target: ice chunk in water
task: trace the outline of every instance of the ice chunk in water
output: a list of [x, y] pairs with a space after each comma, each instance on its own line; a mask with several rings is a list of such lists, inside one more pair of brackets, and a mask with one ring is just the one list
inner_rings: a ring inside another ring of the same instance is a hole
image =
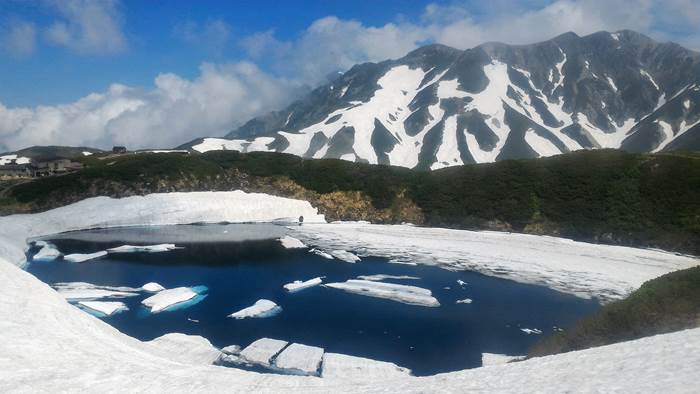
[[307, 248], [307, 247], [304, 243], [297, 239], [290, 236], [285, 236], [279, 239], [279, 240], [284, 248], [290, 249], [301, 248]]
[[63, 259], [65, 261], [77, 263], [81, 263], [87, 261], [103, 257], [107, 255], [107, 251], [100, 251], [94, 253], [86, 254], [82, 254], [78, 253], [74, 254], [69, 254], [64, 256]]
[[273, 316], [280, 312], [281, 312], [282, 308], [272, 301], [264, 299], [260, 299], [253, 305], [232, 314], [228, 316], [236, 319], [255, 318], [263, 318]]
[[34, 244], [42, 248], [32, 257], [32, 260], [37, 261], [52, 261], [62, 256], [61, 252], [53, 245], [44, 241], [38, 241]]
[[172, 307], [178, 304], [183, 303], [194, 298], [199, 294], [191, 288], [187, 287], [179, 287], [177, 288], [163, 290], [154, 295], [143, 300], [142, 304], [150, 308], [151, 313], [157, 313]]
[[361, 260], [360, 259], [357, 255], [356, 255], [350, 252], [343, 250], [334, 250], [329, 253], [335, 258], [349, 263], [354, 263]]
[[283, 286], [287, 291], [291, 292], [295, 292], [319, 285], [323, 282], [321, 277], [316, 277], [305, 281], [301, 281], [297, 280], [291, 283], [286, 284]]
[[335, 288], [356, 294], [379, 298], [387, 299], [403, 303], [422, 306], [433, 307], [438, 307], [440, 304], [437, 299], [433, 297], [430, 290], [414, 286], [363, 280], [350, 280], [340, 283], [329, 283], [323, 286]]
[[180, 247], [178, 247], [174, 244], [158, 244], [156, 245], [137, 246], [131, 245], [123, 245], [118, 247], [107, 249], [107, 252], [112, 253], [152, 253], [165, 252], [177, 249], [183, 249]]
[[143, 290], [149, 292], [156, 293], [161, 291], [165, 289], [164, 287], [159, 284], [155, 282], [150, 282], [146, 284], [145, 284], [140, 288]]

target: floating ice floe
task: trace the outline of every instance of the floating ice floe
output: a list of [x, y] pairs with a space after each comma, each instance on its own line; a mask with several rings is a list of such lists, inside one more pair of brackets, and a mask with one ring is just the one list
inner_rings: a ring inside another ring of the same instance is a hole
[[249, 307], [243, 309], [228, 316], [236, 319], [255, 318], [261, 318], [270, 317], [275, 315], [281, 312], [282, 308], [272, 301], [265, 299], [260, 299], [253, 305]]
[[301, 375], [313, 375], [318, 376], [320, 367], [323, 359], [324, 349], [319, 347], [310, 346], [296, 343], [293, 343], [283, 350], [276, 358], [274, 362], [275, 367], [287, 373]]
[[333, 259], [333, 256], [330, 254], [321, 250], [315, 249], [311, 249], [310, 252], [311, 252], [322, 257], [326, 259]]
[[267, 338], [262, 338], [257, 340], [248, 346], [239, 353], [239, 358], [250, 363], [267, 367], [271, 367], [271, 359], [282, 351], [282, 349], [289, 343], [286, 341]]
[[467, 282], [464, 281], [460, 279], [458, 279], [457, 282], [459, 285], [463, 287], [467, 285]]
[[501, 354], [487, 353], [482, 353], [482, 366], [486, 366], [501, 365], [509, 363], [515, 361], [521, 360], [525, 358], [525, 356], [517, 356]]
[[279, 239], [279, 240], [283, 247], [288, 249], [307, 248], [307, 247], [304, 243], [297, 239], [290, 236], [285, 236]]
[[458, 304], [462, 303], [465, 304], [470, 304], [474, 301], [473, 300], [469, 298], [464, 298], [466, 299], [458, 300], [455, 302]]
[[521, 331], [529, 335], [534, 334], [538, 334], [536, 335], [542, 334], [542, 331], [536, 328], [532, 329], [528, 328], [520, 328], [520, 332]]
[[44, 241], [36, 241], [34, 245], [41, 247], [41, 248], [32, 258], [33, 261], [52, 261], [62, 256], [62, 253], [53, 245]]
[[438, 307], [440, 304], [437, 299], [433, 297], [430, 290], [414, 286], [380, 282], [363, 280], [350, 280], [340, 283], [328, 283], [323, 286], [339, 289], [356, 294], [379, 298], [382, 298], [407, 304], [430, 307]]
[[409, 280], [419, 280], [419, 277], [403, 275], [398, 275], [378, 274], [373, 275], [361, 275], [357, 277], [358, 279], [372, 281], [381, 281], [385, 279]]
[[90, 301], [81, 301], [77, 303], [83, 307], [91, 311], [103, 316], [110, 316], [117, 313], [128, 310], [125, 304], [121, 302]]
[[349, 263], [354, 263], [361, 260], [360, 259], [357, 255], [356, 255], [350, 252], [343, 250], [334, 250], [329, 253], [335, 258]]
[[177, 249], [182, 249], [182, 247], [178, 247], [174, 244], [167, 243], [165, 244], [147, 245], [143, 246], [127, 245], [123, 245], [118, 247], [106, 249], [108, 253], [154, 253], [165, 252]]
[[157, 313], [173, 307], [174, 306], [191, 300], [198, 296], [198, 293], [189, 287], [180, 287], [176, 288], [163, 290], [154, 295], [143, 300], [142, 304], [150, 308], [151, 313]]
[[86, 300], [94, 300], [108, 298], [124, 298], [138, 295], [138, 289], [135, 289], [127, 287], [121, 287], [101, 286], [83, 282], [70, 282], [68, 283], [58, 283], [53, 285], [57, 292], [65, 299], [69, 301]]
[[165, 290], [165, 288], [159, 284], [155, 282], [151, 282], [144, 284], [141, 288], [141, 290], [154, 293], [161, 292], [159, 291]]
[[64, 255], [63, 258], [64, 261], [79, 263], [103, 257], [109, 254], [105, 251], [94, 252], [96, 253], [84, 254], [79, 253]]
[[283, 287], [291, 293], [296, 292], [312, 287], [319, 285], [323, 282], [321, 277], [316, 277], [305, 281], [301, 281], [297, 280], [291, 283], [285, 284]]

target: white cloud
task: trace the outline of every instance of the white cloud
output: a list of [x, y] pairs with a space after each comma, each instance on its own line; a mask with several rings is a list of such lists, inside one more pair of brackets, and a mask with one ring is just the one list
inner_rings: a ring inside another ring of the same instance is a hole
[[12, 55], [20, 57], [31, 55], [33, 53], [36, 46], [36, 28], [33, 23], [22, 20], [12, 19], [9, 22], [6, 28], [0, 30], [0, 46]]
[[13, 150], [27, 146], [53, 144], [110, 147], [114, 145], [125, 145], [131, 148], [150, 147], [169, 147], [178, 145], [199, 136], [218, 135], [224, 134], [237, 124], [259, 114], [286, 104], [292, 97], [296, 85], [288, 81], [271, 77], [250, 63], [242, 62], [225, 65], [203, 64], [196, 79], [188, 80], [173, 74], [161, 74], [155, 80], [155, 87], [149, 90], [138, 89], [116, 84], [111, 86], [108, 91], [89, 95], [71, 104], [30, 108], [6, 108], [0, 104], [0, 151]]
[[0, 46], [5, 50], [14, 56], [22, 57], [30, 55], [34, 52], [36, 44], [36, 28], [34, 24], [23, 20], [11, 19], [4, 28], [0, 29]]
[[[283, 107], [293, 99], [301, 84], [316, 85], [332, 72], [347, 69], [358, 63], [397, 58], [428, 42], [438, 42], [464, 50], [489, 40], [520, 44], [545, 40], [567, 31], [573, 31], [581, 35], [603, 30], [633, 29], [663, 40], [671, 39], [694, 48], [700, 48], [700, 8], [695, 0], [555, 0], [532, 0], [526, 4], [515, 0], [494, 0], [490, 2], [427, 6], [418, 20], [397, 19], [381, 26], [367, 26], [360, 22], [329, 16], [317, 20], [292, 40], [279, 40], [271, 29], [239, 39], [251, 59], [271, 66], [272, 74], [264, 72], [252, 63], [242, 62], [223, 65], [204, 64], [197, 78], [190, 80], [171, 74], [160, 74], [151, 89], [139, 89], [114, 84], [108, 91], [87, 96], [70, 104], [29, 108], [6, 108], [0, 104], [0, 149], [14, 149], [34, 144], [61, 144], [109, 147], [114, 144], [123, 144], [132, 148], [174, 146], [199, 136], [222, 135], [254, 116]], [[51, 0], [62, 17], [52, 25], [47, 34], [52, 41], [82, 53], [114, 53], [126, 49], [126, 39], [121, 29], [121, 15], [117, 1]], [[176, 27], [172, 34], [192, 45], [207, 46], [208, 50], [221, 51], [232, 39], [230, 26], [219, 19], [202, 23], [189, 22]], [[15, 37], [18, 53], [30, 53], [33, 48], [31, 28], [18, 28]]]
[[[654, 0], [574, 0], [540, 1], [538, 7], [527, 6], [521, 1], [502, 0], [482, 3], [469, 3], [469, 7], [457, 2], [450, 5], [429, 4], [424, 10], [418, 21], [411, 21], [403, 19], [377, 27], [365, 25], [355, 20], [342, 20], [332, 16], [318, 19], [295, 40], [283, 41], [277, 40], [271, 30], [243, 38], [240, 43], [254, 59], [273, 59], [276, 71], [312, 84], [317, 83], [330, 72], [346, 69], [358, 63], [396, 58], [428, 42], [437, 42], [460, 49], [467, 49], [488, 41], [499, 41], [512, 44], [526, 44], [545, 40], [569, 31], [584, 35], [603, 30], [614, 31], [624, 29], [637, 30], [662, 40], [672, 39], [695, 48], [698, 44], [700, 9], [696, 0], [672, 0], [665, 2]], [[670, 35], [664, 25], [671, 25], [683, 34]]]
[[225, 22], [219, 19], [214, 20], [210, 20], [202, 24], [193, 21], [189, 21], [176, 25], [173, 31], [174, 35], [184, 41], [185, 43], [205, 49], [219, 56], [224, 49], [229, 44], [231, 36], [231, 27]]
[[79, 53], [88, 54], [112, 54], [124, 51], [127, 47], [127, 41], [122, 28], [122, 18], [118, 2], [114, 0], [95, 1], [85, 0], [50, 0], [49, 4], [56, 10], [60, 19], [54, 22], [45, 30], [45, 36], [48, 41], [57, 45], [64, 46]]

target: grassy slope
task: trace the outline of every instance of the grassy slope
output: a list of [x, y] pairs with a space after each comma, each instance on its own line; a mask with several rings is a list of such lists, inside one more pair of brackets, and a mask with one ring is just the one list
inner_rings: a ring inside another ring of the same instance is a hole
[[430, 225], [463, 228], [496, 228], [565, 236], [583, 240], [650, 246], [700, 253], [700, 157], [696, 154], [677, 154], [637, 155], [608, 150], [578, 152], [544, 159], [503, 161], [498, 163], [454, 167], [432, 172], [414, 171], [402, 168], [354, 163], [336, 160], [304, 160], [291, 155], [268, 153], [211, 152], [206, 154], [185, 156], [167, 154], [122, 156], [103, 160], [93, 157], [81, 159], [90, 167], [78, 173], [39, 180], [15, 186], [4, 195], [31, 210], [43, 210], [100, 194], [116, 196], [175, 190], [227, 190], [235, 188], [299, 197], [288, 190], [290, 185], [326, 202], [338, 196], [338, 192], [359, 192], [373, 208], [393, 212], [386, 215], [372, 213], [359, 217], [361, 208], [353, 212], [340, 214], [332, 208], [325, 208], [329, 217], [348, 219], [358, 218], [389, 222], [398, 222], [409, 219], [400, 207], [408, 203], [418, 207], [421, 219], [409, 218]]
[[531, 349], [530, 356], [535, 357], [589, 348], [700, 326], [700, 266], [689, 269], [673, 272], [647, 282], [625, 299], [605, 306], [593, 316], [582, 320], [573, 328], [545, 339]]

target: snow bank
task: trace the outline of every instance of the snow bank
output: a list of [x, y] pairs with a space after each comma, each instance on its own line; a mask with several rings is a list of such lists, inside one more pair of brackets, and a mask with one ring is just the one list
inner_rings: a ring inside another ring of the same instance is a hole
[[183, 363], [199, 365], [211, 365], [219, 358], [220, 352], [206, 339], [200, 336], [187, 335], [179, 333], [169, 333], [146, 343], [154, 346], [157, 352], [172, 360], [176, 360]]
[[[325, 353], [323, 361], [322, 377], [327, 378], [333, 378], [354, 379], [370, 381], [376, 381], [403, 380], [409, 378], [411, 373], [410, 370], [389, 362], [378, 361], [360, 357], [334, 353]], [[391, 385], [384, 386], [391, 391], [399, 392], [400, 390], [396, 387], [392, 388]]]
[[64, 256], [62, 260], [75, 263], [80, 263], [91, 260], [103, 257], [107, 255], [107, 251], [100, 251], [94, 253], [86, 254], [82, 254], [78, 253], [74, 254], [69, 254]]
[[[169, 207], [165, 198], [152, 216], [143, 197], [132, 199], [133, 204], [106, 198], [99, 208], [104, 211], [110, 210], [110, 202], [121, 207], [119, 215], [99, 218], [97, 206], [85, 218], [73, 207], [63, 217], [54, 212], [0, 217], [0, 392], [91, 392], [97, 387], [103, 392], [141, 391], [158, 392], [305, 392], [309, 393], [389, 391], [410, 393], [435, 391], [514, 392], [599, 392], [603, 391], [680, 393], [693, 391], [697, 382], [697, 369], [700, 364], [700, 328], [601, 347], [492, 367], [453, 372], [429, 377], [412, 377], [393, 364], [331, 353], [324, 354], [322, 378], [260, 374], [235, 369], [193, 364], [191, 355], [177, 356], [183, 344], [163, 346], [142, 342], [127, 336], [100, 320], [70, 305], [50, 287], [16, 266], [23, 263], [27, 238], [63, 231], [108, 225], [134, 225], [172, 222], [187, 223], [198, 215], [204, 221], [216, 222], [234, 217], [233, 212], [249, 212], [239, 206], [217, 212], [222, 204], [214, 202], [210, 208], [197, 197], [190, 200], [187, 194], [181, 194], [181, 202]], [[367, 256], [379, 252], [391, 256], [412, 256], [423, 264], [438, 264], [451, 269], [473, 269], [496, 276], [504, 276], [588, 295], [606, 294], [618, 298], [644, 281], [698, 263], [694, 259], [663, 252], [584, 244], [556, 238], [492, 233], [482, 233], [403, 226], [400, 231], [388, 226], [343, 225], [347, 230], [307, 224], [298, 226], [294, 236], [309, 244], [341, 245], [326, 250], [347, 248]], [[308, 242], [307, 236], [323, 234], [322, 240]], [[297, 215], [287, 211], [286, 217]], [[157, 213], [166, 214], [158, 220]]]
[[110, 316], [117, 313], [124, 311], [128, 309], [124, 303], [120, 302], [114, 302], [92, 301], [79, 301], [78, 304], [93, 311], [100, 313], [105, 316]]
[[438, 300], [433, 297], [430, 290], [414, 286], [363, 280], [350, 280], [340, 283], [328, 283], [323, 286], [344, 290], [351, 293], [378, 298], [382, 298], [407, 304], [422, 306], [433, 307], [441, 306]]
[[482, 366], [486, 366], [501, 365], [509, 363], [515, 361], [521, 360], [526, 356], [516, 356], [500, 354], [486, 353], [482, 353]]
[[289, 236], [285, 236], [279, 239], [279, 240], [283, 247], [288, 249], [303, 248], [307, 248], [307, 247], [304, 243], [297, 239]]
[[316, 277], [305, 281], [301, 281], [297, 280], [291, 283], [285, 284], [283, 287], [291, 293], [296, 292], [312, 287], [319, 285], [323, 282], [321, 277]]
[[281, 312], [282, 308], [272, 301], [264, 299], [260, 299], [253, 305], [249, 307], [243, 309], [228, 316], [236, 319], [255, 318], [264, 318], [273, 316]]
[[[0, 218], [0, 239], [5, 238], [16, 248], [25, 249], [25, 239], [68, 231], [121, 226], [233, 222], [270, 222], [282, 218], [287, 221], [303, 216], [305, 224], [325, 222], [324, 217], [306, 201], [284, 198], [258, 193], [246, 193], [242, 191], [219, 192], [161, 193], [115, 199], [107, 197], [98, 197], [86, 199], [76, 203], [41, 213], [13, 215]], [[16, 250], [12, 252], [13, 264], [25, 264], [25, 258], [17, 259], [18, 254]]]
[[143, 300], [142, 304], [150, 308], [151, 313], [157, 313], [165, 310], [177, 304], [183, 303], [196, 297], [199, 294], [189, 287], [180, 287], [176, 288], [163, 290], [154, 295]]
[[17, 154], [12, 154], [8, 155], [4, 155], [0, 156], [0, 165], [5, 165], [9, 164], [13, 161], [17, 164], [26, 164], [31, 162], [31, 159], [27, 157], [18, 156]]
[[292, 235], [311, 247], [324, 250], [354, 250], [362, 256], [378, 256], [397, 261], [409, 260], [422, 264], [439, 266], [451, 270], [469, 270], [526, 283], [544, 285], [557, 290], [583, 297], [600, 297], [604, 302], [622, 298], [646, 281], [676, 270], [688, 268], [700, 264], [697, 258], [677, 255], [663, 251], [616, 246], [590, 244], [554, 237], [498, 232], [482, 232], [395, 225], [343, 224], [312, 224], [290, 227]]
[[319, 371], [325, 350], [322, 348], [295, 343], [293, 343], [281, 352], [275, 359], [275, 367], [276, 367], [288, 373], [307, 375], [319, 375]]
[[118, 247], [106, 249], [108, 253], [154, 253], [165, 252], [177, 249], [181, 249], [174, 244], [159, 244], [157, 245], [138, 246], [130, 245], [123, 245]]

